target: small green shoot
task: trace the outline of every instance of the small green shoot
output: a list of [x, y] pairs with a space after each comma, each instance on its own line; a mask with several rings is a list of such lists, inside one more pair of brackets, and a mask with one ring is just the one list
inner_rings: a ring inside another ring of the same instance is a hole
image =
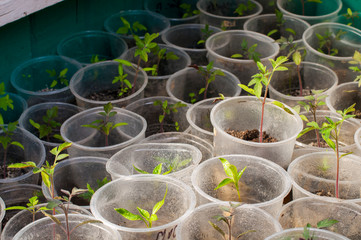
[[209, 29], [209, 25], [207, 24], [205, 24], [205, 26], [202, 30], [201, 28], [202, 35], [202, 39], [197, 42], [198, 45], [203, 44], [205, 44], [206, 41], [211, 35], [214, 31]]
[[178, 6], [184, 11], [184, 13], [182, 17], [183, 18], [187, 18], [200, 13], [200, 11], [196, 9], [192, 9], [192, 8], [191, 4], [183, 3]]
[[[153, 102], [154, 107], [155, 106], [161, 106], [162, 110], [162, 113], [160, 114], [158, 119], [160, 124], [160, 133], [163, 133], [164, 131], [164, 120], [166, 116], [166, 115], [170, 115], [173, 111], [173, 113], [177, 113], [179, 108], [188, 106], [180, 101], [173, 104], [168, 104], [168, 102], [167, 100], [161, 101], [162, 100], [157, 100]], [[179, 129], [179, 125], [178, 122], [174, 122], [176, 131], [180, 130]]]
[[[226, 233], [216, 224], [210, 221], [207, 222], [216, 230], [216, 231], [222, 235], [222, 239], [225, 240], [233, 240], [232, 235], [232, 229], [233, 223], [232, 223], [234, 215], [235, 209], [240, 205], [238, 204], [232, 204], [230, 201], [230, 207], [221, 206], [220, 208], [225, 212], [221, 215], [216, 215], [211, 217], [219, 222], [223, 222], [222, 221], [226, 224], [228, 232]], [[253, 232], [255, 232], [255, 230], [248, 230], [238, 235], [235, 239], [236, 240], [248, 233]]]
[[358, 20], [359, 16], [359, 12], [355, 11], [354, 13], [350, 8], [348, 8], [346, 13], [341, 15], [344, 16], [347, 20], [351, 20], [351, 22], [348, 22], [347, 25], [350, 26], [354, 25], [355, 19], [357, 18]]
[[[282, 26], [284, 25], [285, 21], [282, 12], [276, 9], [275, 11], [276, 19], [276, 29], [273, 29], [267, 33], [267, 36], [271, 36], [276, 33], [279, 33], [282, 37]], [[296, 32], [291, 28], [287, 28], [284, 30], [292, 35], [296, 35]]]
[[90, 62], [93, 64], [94, 63], [103, 62], [101, 61], [106, 61], [106, 59], [105, 58], [101, 59], [99, 59], [99, 55], [97, 54], [93, 55], [92, 54]]
[[139, 207], [137, 207], [137, 209], [139, 213], [139, 215], [131, 213], [131, 212], [123, 208], [114, 208], [114, 210], [120, 214], [125, 218], [132, 221], [139, 221], [139, 220], [144, 222], [147, 228], [151, 228], [153, 223], [153, 222], [158, 220], [158, 216], [156, 214], [164, 204], [165, 200], [168, 190], [168, 186], [167, 186], [163, 199], [155, 204], [152, 210], [151, 214], [146, 210]]
[[114, 61], [116, 61], [119, 63], [118, 68], [118, 76], [115, 76], [112, 82], [112, 84], [120, 83], [119, 84], [119, 92], [118, 96], [120, 96], [121, 97], [126, 95], [133, 87], [133, 86], [127, 78], [128, 74], [125, 74], [123, 65], [130, 67], [133, 67], [132, 63], [129, 62], [129, 61], [121, 59], [114, 59]]
[[60, 85], [61, 84], [65, 86], [68, 86], [69, 84], [69, 82], [67, 78], [66, 77], [67, 71], [68, 73], [68, 68], [64, 68], [66, 69], [61, 70], [59, 74], [58, 75], [55, 69], [49, 70], [47, 68], [46, 72], [50, 75], [48, 76], [56, 78], [51, 82], [50, 88], [54, 88], [60, 81]]
[[239, 16], [243, 16], [250, 12], [254, 9], [255, 9], [257, 5], [254, 3], [248, 0], [246, 3], [247, 4], [241, 3], [239, 4], [234, 12], [236, 14]]
[[117, 113], [116, 111], [112, 111], [113, 109], [111, 102], [110, 102], [103, 106], [104, 111], [102, 112], [97, 113], [103, 117], [103, 118], [95, 120], [89, 124], [81, 125], [83, 127], [93, 128], [97, 130], [102, 133], [105, 137], [105, 146], [109, 146], [109, 135], [111, 131], [118, 127], [126, 125], [128, 125], [128, 123], [121, 122], [117, 123], [110, 122], [110, 118], [114, 117]]
[[222, 180], [214, 190], [216, 190], [228, 184], [233, 184], [237, 191], [238, 198], [239, 202], [241, 202], [241, 198], [239, 188], [239, 182], [243, 174], [246, 169], [246, 167], [245, 167], [240, 171], [238, 172], [237, 168], [233, 165], [228, 162], [229, 161], [223, 158], [219, 158], [222, 163], [224, 170], [226, 174], [229, 178], [226, 178]]
[[138, 168], [133, 165], [133, 168], [138, 172], [142, 174], [150, 174], [165, 175], [169, 174], [174, 169], [171, 169], [163, 173], [162, 172], [163, 163], [158, 164], [153, 170], [152, 173], [150, 173], [141, 169]]
[[103, 178], [105, 179], [100, 180], [96, 180], [97, 184], [97, 187], [94, 189], [91, 187], [89, 183], [87, 183], [87, 189], [88, 191], [81, 194], [78, 196], [88, 201], [90, 201], [93, 195], [97, 190], [105, 185], [111, 181], [107, 179], [107, 177]]
[[13, 145], [18, 147], [24, 150], [24, 146], [19, 142], [18, 141], [14, 141], [12, 138], [17, 127], [17, 123], [19, 122], [12, 122], [7, 125], [8, 126], [2, 125], [0, 125], [0, 127], [3, 133], [0, 136], [0, 142], [3, 148], [4, 153], [3, 158], [3, 179], [5, 179], [7, 175], [6, 172], [7, 172], [7, 168], [10, 168], [11, 165], [7, 166], [7, 153], [10, 146]]
[[124, 18], [122, 17], [120, 18], [123, 24], [123, 26], [119, 28], [116, 32], [116, 33], [124, 35], [134, 35], [139, 31], [145, 31], [148, 29], [138, 21], [135, 21], [132, 25]]
[[332, 148], [335, 153], [336, 157], [336, 181], [335, 192], [336, 198], [339, 198], [339, 173], [340, 159], [345, 156], [353, 153], [351, 152], [345, 153], [340, 156], [339, 143], [340, 133], [343, 122], [348, 119], [356, 116], [349, 114], [355, 111], [354, 106], [356, 105], [354, 104], [342, 111], [337, 111], [337, 113], [341, 115], [341, 119], [336, 122], [332, 120], [328, 117], [325, 117], [327, 121], [323, 123], [320, 127], [317, 122], [312, 121], [307, 123], [308, 127], [302, 130], [298, 136], [298, 137], [312, 130], [319, 130], [323, 138], [330, 148]]
[[342, 35], [346, 34], [346, 32], [341, 30], [338, 31], [334, 37], [331, 31], [326, 30], [324, 34], [325, 35], [322, 35], [318, 33], [316, 33], [316, 38], [317, 36], [319, 43], [319, 47], [316, 49], [321, 53], [323, 53], [331, 56], [335, 56], [338, 55], [338, 49], [332, 47], [333, 41], [336, 40], [334, 41], [340, 40]]
[[348, 62], [348, 63], [354, 66], [351, 66], [348, 68], [354, 72], [360, 73], [359, 74], [354, 80], [354, 82], [358, 82], [358, 87], [360, 87], [361, 85], [361, 53], [356, 50], [355, 51], [355, 52], [352, 58], [354, 59]]
[[247, 40], [243, 39], [241, 45], [241, 53], [237, 53], [232, 55], [231, 58], [240, 58], [253, 60], [255, 62], [259, 62], [260, 60], [260, 53], [256, 52], [256, 47], [257, 49], [258, 44], [254, 44], [250, 47], [248, 49], [248, 44]]
[[58, 108], [59, 107], [55, 106], [46, 110], [46, 115], [42, 116], [42, 123], [37, 123], [31, 119], [29, 119], [30, 124], [34, 127], [39, 131], [39, 138], [41, 139], [45, 138], [47, 140], [46, 141], [50, 142], [50, 138], [52, 137], [59, 140], [64, 141], [60, 134], [58, 134], [54, 133], [55, 130], [60, 128], [61, 124], [55, 120], [58, 116]]
[[[335, 224], [339, 222], [339, 221], [332, 219], [326, 219], [319, 221], [317, 224], [317, 228], [320, 229], [330, 227]], [[312, 226], [308, 223], [304, 228], [304, 230], [302, 236], [304, 238], [300, 238], [300, 240], [316, 240], [315, 236], [311, 236], [310, 229]]]
[[159, 67], [162, 60], [178, 60], [179, 58], [177, 55], [170, 51], [168, 53], [166, 48], [163, 48], [161, 49], [158, 44], [153, 48], [151, 48], [151, 52], [156, 56], [157, 56], [157, 63], [152, 66], [151, 71], [152, 76], [158, 76], [159, 72]]
[[[1, 97], [0, 98], [0, 109], [4, 109], [2, 110], [7, 111], [8, 108], [13, 109], [14, 109], [13, 101], [5, 91], [5, 86], [4, 82], [1, 82], [0, 85], [0, 95], [5, 95]], [[0, 114], [0, 125], [3, 125], [4, 123], [3, 117], [1, 113]]]

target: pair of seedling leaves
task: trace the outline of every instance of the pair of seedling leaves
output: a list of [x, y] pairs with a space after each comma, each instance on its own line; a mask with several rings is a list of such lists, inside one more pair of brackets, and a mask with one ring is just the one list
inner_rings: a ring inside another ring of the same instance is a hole
[[[0, 109], [2, 109], [7, 112], [8, 108], [13, 110], [14, 108], [13, 101], [10, 97], [8, 93], [7, 95], [5, 91], [5, 86], [4, 82], [1, 82], [0, 85]], [[0, 125], [2, 125], [4, 124], [4, 120], [2, 115], [0, 112]]]

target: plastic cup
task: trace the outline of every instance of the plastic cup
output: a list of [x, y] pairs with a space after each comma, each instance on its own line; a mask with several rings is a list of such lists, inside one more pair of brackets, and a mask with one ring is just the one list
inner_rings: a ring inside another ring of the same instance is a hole
[[4, 123], [5, 124], [9, 124], [7, 123], [18, 121], [22, 113], [27, 109], [28, 105], [24, 98], [17, 94], [11, 93], [5, 93], [4, 95], [0, 95], [0, 99], [1, 98], [7, 95], [9, 96], [9, 97], [13, 102], [13, 109], [12, 109], [8, 107], [6, 111], [2, 109], [0, 109], [0, 113], [3, 119]]
[[[270, 240], [289, 239], [297, 239], [301, 238], [302, 239], [304, 231], [304, 228], [294, 228], [290, 229], [287, 229], [274, 234], [264, 239], [266, 240]], [[309, 233], [312, 238], [316, 238], [318, 240], [349, 240], [349, 238], [343, 236], [326, 230], [314, 228], [309, 228]]]

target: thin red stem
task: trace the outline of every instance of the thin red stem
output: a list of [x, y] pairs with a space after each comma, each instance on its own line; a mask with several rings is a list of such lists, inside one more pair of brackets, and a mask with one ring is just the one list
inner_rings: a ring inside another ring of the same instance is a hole
[[336, 174], [336, 185], [335, 190], [336, 198], [339, 198], [339, 163], [340, 159], [339, 154], [338, 137], [336, 133], [336, 154], [337, 159]]
[[303, 96], [303, 91], [302, 80], [300, 72], [300, 65], [297, 65], [297, 71], [299, 82], [300, 96]]

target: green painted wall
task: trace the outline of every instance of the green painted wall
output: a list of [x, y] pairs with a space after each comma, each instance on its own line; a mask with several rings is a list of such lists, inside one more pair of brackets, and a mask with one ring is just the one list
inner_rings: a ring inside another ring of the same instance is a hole
[[30, 58], [47, 55], [56, 54], [56, 47], [59, 41], [65, 37], [76, 32], [84, 30], [102, 30], [104, 20], [109, 16], [121, 10], [138, 9], [142, 9], [143, 5], [143, 0], [66, 0], [4, 26], [0, 27], [0, 82], [5, 82], [7, 91], [13, 91], [9, 82], [11, 73], [16, 66]]

